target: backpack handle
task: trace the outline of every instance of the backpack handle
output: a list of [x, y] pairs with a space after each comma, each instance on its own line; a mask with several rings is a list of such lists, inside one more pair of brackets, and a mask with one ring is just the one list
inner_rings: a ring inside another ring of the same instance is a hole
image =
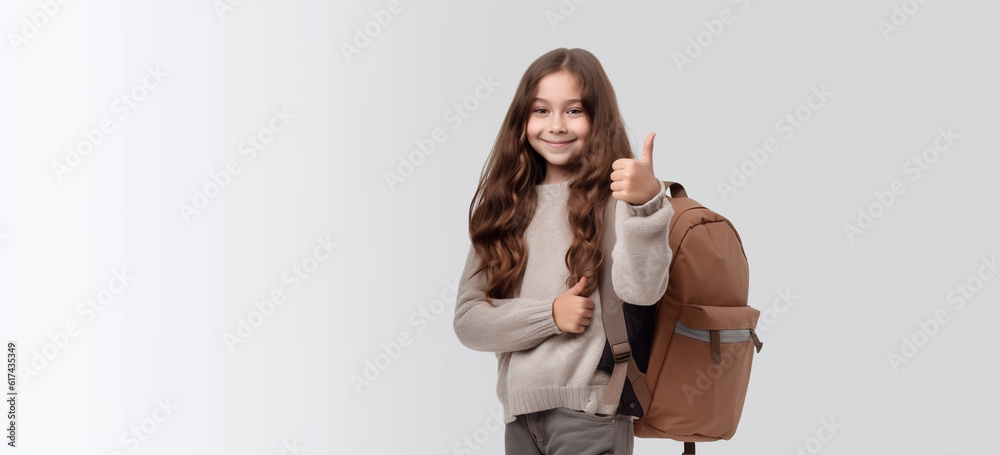
[[686, 191], [683, 186], [679, 183], [670, 181], [663, 181], [664, 185], [670, 189], [670, 193], [671, 197], [676, 198], [686, 198], [687, 196]]

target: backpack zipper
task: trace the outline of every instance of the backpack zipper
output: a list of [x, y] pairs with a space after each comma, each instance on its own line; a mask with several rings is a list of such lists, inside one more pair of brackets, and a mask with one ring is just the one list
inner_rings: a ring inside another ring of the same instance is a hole
[[675, 326], [674, 333], [699, 341], [704, 342], [709, 344], [709, 349], [713, 363], [718, 365], [723, 362], [721, 343], [743, 343], [752, 340], [758, 353], [761, 349], [762, 345], [753, 329], [733, 329], [711, 330], [698, 329], [692, 328], [678, 321]]
[[[749, 341], [752, 337], [752, 331], [749, 329], [726, 329], [724, 330], [717, 330], [719, 337], [721, 343], [739, 343]], [[692, 328], [678, 321], [675, 327], [675, 332], [683, 336], [703, 342], [709, 343], [711, 340], [710, 330], [698, 329]]]

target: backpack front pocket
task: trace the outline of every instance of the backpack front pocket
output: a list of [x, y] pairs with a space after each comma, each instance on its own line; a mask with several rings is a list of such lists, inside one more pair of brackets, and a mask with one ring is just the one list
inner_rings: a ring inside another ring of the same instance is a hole
[[675, 435], [712, 439], [730, 439], [735, 431], [741, 415], [748, 384], [754, 348], [759, 351], [762, 345], [754, 332], [760, 311], [748, 306], [730, 307], [686, 305], [681, 310], [672, 335], [656, 390], [656, 401], [665, 405], [650, 410], [646, 421], [661, 424]]

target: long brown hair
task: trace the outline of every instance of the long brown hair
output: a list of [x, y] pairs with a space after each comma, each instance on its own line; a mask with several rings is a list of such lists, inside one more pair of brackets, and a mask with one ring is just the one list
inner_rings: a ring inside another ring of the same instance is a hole
[[612, 192], [610, 175], [613, 161], [620, 158], [634, 158], [613, 88], [601, 64], [593, 54], [583, 49], [558, 48], [542, 55], [528, 67], [520, 81], [487, 161], [482, 170], [478, 186], [469, 209], [469, 232], [471, 241], [481, 261], [480, 266], [472, 275], [487, 270], [486, 300], [492, 304], [492, 298], [510, 298], [519, 287], [526, 267], [528, 254], [524, 240], [524, 233], [536, 210], [537, 198], [535, 186], [541, 183], [546, 173], [546, 160], [532, 148], [526, 138], [526, 125], [540, 79], [549, 74], [565, 70], [576, 76], [582, 88], [582, 104], [591, 128], [585, 146], [568, 167], [573, 175], [569, 183], [568, 218], [573, 234], [573, 240], [565, 256], [565, 263], [570, 273], [566, 283], [567, 289], [576, 284], [582, 275], [588, 277], [587, 286], [580, 295], [589, 296], [599, 284], [599, 271], [605, 257], [599, 245], [603, 235], [605, 207]]

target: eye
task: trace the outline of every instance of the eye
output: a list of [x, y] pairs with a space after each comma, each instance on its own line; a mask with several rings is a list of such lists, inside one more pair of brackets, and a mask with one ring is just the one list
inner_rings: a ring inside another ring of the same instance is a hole
[[537, 112], [538, 113], [543, 114], [547, 113], [547, 109], [545, 108], [540, 107], [534, 109], [533, 112]]
[[582, 114], [585, 112], [581, 109], [577, 108], [572, 108], [568, 111], [573, 114]]

